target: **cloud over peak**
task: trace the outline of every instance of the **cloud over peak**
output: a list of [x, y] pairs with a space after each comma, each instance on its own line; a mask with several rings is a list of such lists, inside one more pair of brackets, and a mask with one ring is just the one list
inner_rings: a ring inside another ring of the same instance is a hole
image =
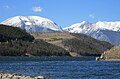
[[89, 17], [93, 19], [95, 19], [95, 16], [93, 14], [89, 14]]
[[32, 11], [37, 13], [42, 12], [42, 8], [38, 6], [39, 7], [32, 7]]

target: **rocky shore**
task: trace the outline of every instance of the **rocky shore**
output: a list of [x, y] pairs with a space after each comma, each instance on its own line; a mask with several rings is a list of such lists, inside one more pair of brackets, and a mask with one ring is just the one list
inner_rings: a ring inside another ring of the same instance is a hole
[[96, 60], [100, 60], [113, 61], [120, 61], [120, 45], [116, 46], [115, 46], [109, 50], [103, 53], [102, 54], [101, 56], [96, 58]]
[[22, 76], [15, 74], [9, 74], [7, 73], [3, 74], [5, 73], [0, 73], [0, 79], [47, 79], [45, 77], [41, 76], [34, 77], [28, 76]]

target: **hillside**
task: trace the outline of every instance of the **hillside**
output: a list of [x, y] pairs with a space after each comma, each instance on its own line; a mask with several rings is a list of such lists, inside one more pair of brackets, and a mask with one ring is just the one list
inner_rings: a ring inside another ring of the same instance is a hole
[[70, 56], [69, 53], [70, 52], [68, 52], [62, 48], [48, 43], [41, 40], [34, 40], [33, 42], [25, 41], [15, 41], [7, 42], [3, 43], [5, 42], [0, 43], [0, 56]]
[[25, 30], [22, 30], [16, 27], [12, 27], [5, 25], [0, 24], [0, 42], [4, 42], [12, 40], [17, 40], [30, 41], [34, 40], [34, 37], [32, 36], [28, 33], [27, 34]]
[[111, 48], [112, 46], [111, 44], [103, 41], [99, 41], [93, 38], [83, 34], [79, 34], [64, 32], [49, 32], [47, 33], [33, 32], [29, 34], [24, 30], [19, 29], [21, 28], [7, 26], [5, 25], [0, 25], [0, 36], [1, 34], [0, 43], [0, 55], [3, 56], [71, 56], [69, 55], [74, 56], [100, 56], [102, 52], [103, 52]]
[[112, 60], [110, 61], [114, 60], [113, 61], [119, 60], [120, 62], [120, 44], [119, 46], [115, 46], [109, 50], [105, 52], [100, 56], [102, 57], [98, 57], [97, 60]]
[[49, 43], [56, 45], [65, 49], [69, 52], [71, 53], [69, 54], [76, 56], [76, 55], [78, 56], [82, 55], [83, 56], [93, 56], [97, 55], [95, 56], [101, 55], [101, 53], [111, 48], [112, 46], [110, 43], [102, 41], [97, 40], [93, 38], [83, 34], [78, 34], [70, 33], [66, 32], [62, 33], [57, 32], [53, 33], [37, 33], [39, 32], [35, 33], [36, 32], [30, 34], [32, 35], [36, 38], [34, 39], [41, 39]]
[[52, 44], [46, 42], [42, 40], [34, 40], [34, 37], [27, 33], [27, 32], [16, 27], [12, 27], [4, 25], [0, 25], [0, 56], [67, 56], [65, 55], [70, 56], [69, 53], [69, 52], [62, 48]]

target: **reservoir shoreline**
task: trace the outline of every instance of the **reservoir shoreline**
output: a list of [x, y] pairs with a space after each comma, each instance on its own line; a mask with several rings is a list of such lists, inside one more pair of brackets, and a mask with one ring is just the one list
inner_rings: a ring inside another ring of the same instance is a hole
[[0, 73], [0, 79], [47, 79], [45, 77], [41, 76], [33, 77], [29, 76], [25, 76], [16, 74], [4, 73]]

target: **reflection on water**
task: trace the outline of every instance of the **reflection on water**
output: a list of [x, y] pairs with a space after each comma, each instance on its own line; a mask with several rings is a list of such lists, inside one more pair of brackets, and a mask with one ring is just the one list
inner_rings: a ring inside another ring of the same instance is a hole
[[44, 76], [50, 79], [120, 79], [120, 62], [116, 61], [117, 62], [99, 61], [95, 61], [95, 57], [0, 57], [0, 72], [4, 72], [15, 73], [25, 75], [37, 76], [40, 75]]

